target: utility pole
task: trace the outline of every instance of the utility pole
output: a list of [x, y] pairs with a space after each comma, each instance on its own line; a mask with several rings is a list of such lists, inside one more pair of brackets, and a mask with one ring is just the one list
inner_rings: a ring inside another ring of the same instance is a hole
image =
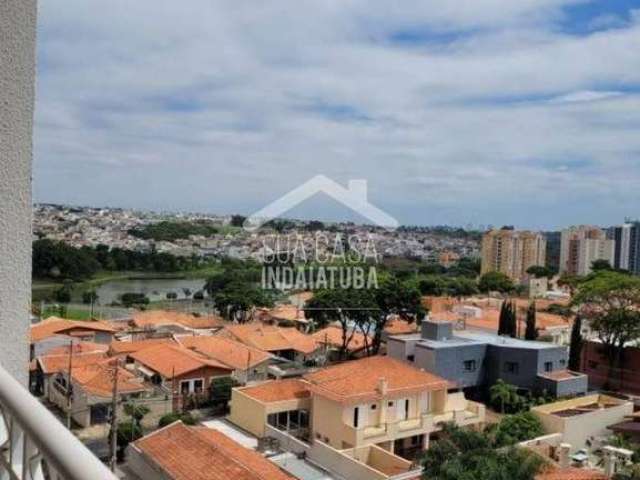
[[72, 369], [73, 347], [73, 338], [69, 345], [69, 356], [67, 376], [67, 381], [66, 398], [67, 402], [66, 423], [67, 429], [71, 430], [72, 410]]
[[116, 359], [114, 366], [113, 381], [112, 400], [110, 426], [110, 468], [112, 472], [115, 472], [117, 457], [117, 416], [118, 394], [118, 362]]

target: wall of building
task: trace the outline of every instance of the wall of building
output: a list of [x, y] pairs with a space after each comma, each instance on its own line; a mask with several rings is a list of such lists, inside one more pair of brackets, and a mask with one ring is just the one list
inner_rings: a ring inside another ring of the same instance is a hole
[[0, 336], [2, 343], [0, 350], [0, 365], [26, 386], [28, 380], [30, 304], [31, 292], [31, 172], [35, 71], [36, 0], [1, 0], [0, 5], [0, 196], [2, 204], [0, 208], [0, 321]]
[[[466, 345], [448, 348], [440, 348], [433, 350], [435, 367], [435, 371], [428, 370], [448, 380], [455, 381], [460, 388], [464, 388], [478, 386], [483, 384], [486, 378], [485, 365], [485, 360], [487, 348], [486, 344], [478, 345]], [[465, 370], [465, 361], [475, 361], [476, 365], [475, 370], [471, 371]], [[418, 345], [418, 350], [422, 350], [422, 346]], [[427, 364], [423, 368], [427, 369]]]
[[265, 405], [252, 398], [247, 396], [237, 389], [233, 389], [231, 400], [229, 404], [230, 408], [229, 420], [240, 427], [259, 438], [264, 437], [267, 418], [266, 408]]

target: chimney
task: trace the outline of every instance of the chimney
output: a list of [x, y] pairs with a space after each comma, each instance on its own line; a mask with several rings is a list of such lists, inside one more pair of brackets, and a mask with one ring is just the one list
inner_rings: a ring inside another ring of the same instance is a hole
[[388, 384], [387, 380], [383, 377], [378, 378], [378, 384], [377, 389], [379, 393], [383, 396], [387, 394], [388, 388]]
[[570, 455], [571, 445], [567, 443], [560, 443], [558, 450], [558, 462], [561, 468], [568, 468], [570, 465]]

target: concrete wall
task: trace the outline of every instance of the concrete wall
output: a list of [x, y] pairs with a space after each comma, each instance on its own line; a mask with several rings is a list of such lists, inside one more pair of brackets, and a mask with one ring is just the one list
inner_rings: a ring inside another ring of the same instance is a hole
[[[462, 388], [478, 386], [483, 384], [485, 380], [485, 360], [487, 348], [487, 344], [473, 344], [455, 347], [434, 349], [433, 354], [434, 358], [433, 362], [434, 366], [430, 368], [429, 362], [421, 363], [416, 365], [449, 380], [457, 382], [458, 386]], [[476, 369], [473, 371], [467, 371], [464, 367], [464, 362], [472, 360], [476, 362]], [[420, 345], [416, 350], [427, 350], [424, 346]]]
[[259, 438], [264, 437], [267, 420], [266, 406], [254, 399], [244, 394], [239, 389], [232, 389], [232, 395], [230, 403], [229, 401], [230, 412], [228, 419], [233, 423]]
[[0, 350], [0, 364], [10, 373], [26, 385], [28, 380], [29, 342], [29, 314], [31, 295], [31, 183], [32, 138], [34, 103], [36, 18], [36, 0], [1, 0], [0, 5], [0, 231], [0, 335], [2, 342]]

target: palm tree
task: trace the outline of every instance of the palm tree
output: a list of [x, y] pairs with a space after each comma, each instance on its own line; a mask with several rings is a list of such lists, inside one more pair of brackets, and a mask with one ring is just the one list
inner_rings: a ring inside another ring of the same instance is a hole
[[505, 406], [518, 402], [518, 394], [515, 386], [510, 384], [505, 383], [502, 379], [498, 379], [496, 383], [490, 388], [490, 400], [493, 405], [500, 404], [501, 408], [501, 413], [505, 413]]

